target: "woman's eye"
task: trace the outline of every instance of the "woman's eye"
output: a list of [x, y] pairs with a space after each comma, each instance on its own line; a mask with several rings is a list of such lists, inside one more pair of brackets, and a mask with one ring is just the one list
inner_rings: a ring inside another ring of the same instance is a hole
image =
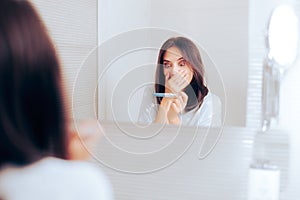
[[185, 66], [186, 65], [186, 61], [181, 61], [179, 64], [179, 66]]
[[164, 68], [170, 68], [172, 66], [168, 63], [165, 63], [163, 64]]

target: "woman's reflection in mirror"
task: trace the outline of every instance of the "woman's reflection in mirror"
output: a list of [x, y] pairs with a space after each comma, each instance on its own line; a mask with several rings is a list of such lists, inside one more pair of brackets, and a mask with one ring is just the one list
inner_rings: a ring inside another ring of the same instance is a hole
[[[155, 82], [155, 86], [146, 88], [144, 93], [139, 115], [139, 123], [161, 123], [192, 126], [221, 126], [221, 101], [217, 96], [210, 92], [206, 84], [204, 67], [198, 47], [189, 39], [184, 37], [172, 37], [165, 42], [160, 49], [157, 62]], [[170, 93], [175, 94], [176, 97], [170, 97], [163, 94]], [[159, 96], [154, 96], [154, 93], [162, 94]]]

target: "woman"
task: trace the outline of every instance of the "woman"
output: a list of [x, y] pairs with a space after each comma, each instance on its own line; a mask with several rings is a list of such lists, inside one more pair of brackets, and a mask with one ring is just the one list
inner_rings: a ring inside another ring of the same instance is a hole
[[[62, 94], [60, 65], [58, 61], [54, 47], [40, 18], [30, 3], [25, 0], [0, 0], [0, 7], [0, 199], [7, 200], [32, 199], [111, 199], [110, 187], [106, 178], [98, 169], [84, 161], [71, 161], [71, 159], [79, 159], [86, 158], [86, 152], [75, 133], [70, 132], [67, 126], [67, 120]], [[83, 128], [89, 128], [89, 124], [85, 124]]]
[[[194, 126], [221, 126], [221, 103], [218, 97], [210, 92], [205, 84], [204, 72], [204, 68], [199, 51], [195, 44], [190, 40], [184, 37], [175, 37], [167, 40], [162, 46], [159, 53], [156, 71], [155, 88], [155, 92], [151, 89], [147, 88], [144, 94], [144, 100], [141, 107], [139, 118], [139, 122], [149, 123], [151, 122]], [[165, 93], [176, 94], [171, 97], [166, 95]], [[152, 94], [158, 93], [161, 95], [154, 97]]]

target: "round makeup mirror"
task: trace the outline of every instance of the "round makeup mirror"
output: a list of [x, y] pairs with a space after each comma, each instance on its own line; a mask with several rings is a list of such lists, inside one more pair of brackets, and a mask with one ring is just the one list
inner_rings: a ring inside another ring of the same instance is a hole
[[273, 12], [270, 19], [268, 30], [268, 45], [269, 51], [268, 58], [276, 63], [273, 67], [277, 67], [283, 70], [289, 67], [296, 60], [297, 54], [298, 43], [299, 35], [298, 18], [292, 6], [286, 5], [281, 5], [276, 7]]
[[298, 53], [299, 35], [299, 24], [298, 17], [292, 6], [283, 4], [279, 6], [274, 9], [271, 15], [268, 27], [267, 43], [268, 53], [266, 61], [263, 72], [263, 92], [262, 96], [263, 104], [262, 102], [263, 111], [262, 130], [265, 131], [270, 128], [271, 120], [277, 118], [279, 113], [279, 100], [280, 80], [287, 69], [291, 67], [295, 61]]

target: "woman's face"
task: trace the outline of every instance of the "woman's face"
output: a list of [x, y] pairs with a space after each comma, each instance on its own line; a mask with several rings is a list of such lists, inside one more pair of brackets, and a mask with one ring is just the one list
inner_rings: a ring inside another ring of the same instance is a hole
[[193, 71], [191, 67], [185, 59], [182, 54], [180, 50], [175, 46], [168, 48], [167, 51], [165, 53], [163, 60], [163, 71], [165, 76], [169, 75], [169, 78], [172, 78], [175, 74], [183, 76], [185, 75], [186, 80], [187, 78], [186, 84], [182, 87], [184, 88], [188, 86], [192, 80], [193, 76]]

